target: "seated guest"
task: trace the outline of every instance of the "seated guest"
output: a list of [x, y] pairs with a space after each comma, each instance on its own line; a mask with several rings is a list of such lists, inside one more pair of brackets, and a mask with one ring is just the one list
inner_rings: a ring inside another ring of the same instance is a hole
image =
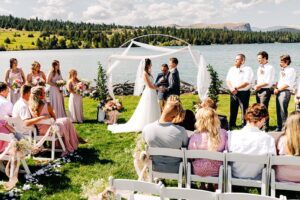
[[176, 103], [178, 103], [179, 108], [179, 112], [177, 116], [174, 118], [172, 122], [176, 125], [178, 125], [183, 127], [187, 130], [192, 131], [196, 130], [194, 126], [196, 121], [195, 116], [193, 112], [194, 111], [188, 110], [184, 110], [181, 102], [179, 96], [175, 95], [168, 96], [167, 103], [171, 102]]
[[[6, 134], [15, 133], [15, 131], [5, 120], [1, 120], [0, 118], [0, 135], [2, 134]], [[5, 141], [1, 141], [0, 139], [0, 153], [4, 151], [8, 144], [9, 143]]]
[[[278, 141], [277, 148], [278, 155], [283, 155], [300, 156], [300, 112], [295, 112], [291, 113], [286, 122], [283, 135], [282, 134]], [[293, 182], [300, 182], [300, 166], [277, 166], [276, 171], [276, 178], [278, 181]]]
[[[37, 119], [42, 118], [53, 118], [58, 126], [60, 131], [60, 133], [63, 138], [66, 149], [66, 152], [63, 152], [63, 155], [74, 151], [77, 149], [79, 141], [78, 142], [78, 137], [74, 126], [69, 118], [60, 118], [56, 119], [55, 113], [54, 113], [50, 104], [45, 101], [45, 92], [43, 87], [41, 86], [37, 86], [33, 88], [32, 89], [29, 101], [29, 109], [31, 114], [33, 118]], [[50, 126], [51, 125], [37, 124], [36, 124], [38, 131], [39, 135], [45, 135]]]
[[[188, 142], [188, 137], [186, 132], [184, 128], [180, 126], [172, 124], [172, 122], [177, 115], [179, 111], [179, 107], [178, 103], [167, 103], [159, 120], [159, 121], [154, 122], [145, 126], [142, 132], [142, 136], [148, 146], [153, 147], [179, 149], [182, 147], [186, 147]], [[153, 156], [153, 170], [156, 171], [171, 173], [177, 173], [178, 171], [180, 162], [183, 160], [179, 158], [174, 158], [163, 156]]]
[[[190, 137], [188, 148], [190, 150], [205, 150], [223, 152], [227, 147], [227, 134], [226, 130], [220, 128], [220, 122], [218, 116], [215, 111], [211, 108], [202, 108], [197, 111], [196, 116], [196, 122], [195, 126], [197, 131]], [[223, 162], [204, 159], [195, 159], [192, 163], [192, 169], [194, 174], [201, 176], [218, 176], [220, 167]]]
[[0, 116], [2, 117], [7, 115], [10, 116], [12, 115], [13, 104], [7, 99], [9, 93], [9, 89], [6, 83], [2, 82], [0, 82]]
[[[232, 131], [228, 138], [228, 148], [229, 152], [247, 154], [258, 155], [275, 154], [276, 152], [274, 139], [269, 135], [263, 131], [259, 130], [264, 126], [268, 117], [268, 111], [266, 107], [262, 104], [255, 103], [247, 109], [245, 117], [246, 122], [247, 122], [246, 126], [239, 130]], [[238, 162], [232, 164], [233, 175], [234, 177], [255, 179], [260, 177], [263, 167], [262, 165], [256, 164], [242, 163]]]
[[[212, 99], [208, 98], [206, 98], [201, 104], [201, 108], [209, 107], [215, 110], [217, 109], [217, 105]], [[227, 131], [229, 130], [229, 126], [227, 118], [225, 115], [218, 115], [218, 117], [221, 123], [221, 128], [227, 130]]]

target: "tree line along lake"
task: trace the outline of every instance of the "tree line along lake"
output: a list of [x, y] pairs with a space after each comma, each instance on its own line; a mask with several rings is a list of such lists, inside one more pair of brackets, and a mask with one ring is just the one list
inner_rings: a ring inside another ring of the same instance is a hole
[[[51, 67], [51, 62], [55, 59], [60, 61], [63, 78], [67, 81], [69, 69], [77, 69], [79, 77], [92, 81], [97, 76], [97, 63], [100, 61], [102, 65], [106, 68], [108, 64], [108, 59], [111, 54], [120, 54], [126, 49], [122, 48], [100, 48], [98, 49], [84, 49], [52, 50], [35, 50], [13, 51], [8, 51], [0, 52], [0, 60], [1, 80], [4, 80], [4, 73], [9, 67], [9, 58], [17, 58], [20, 67], [24, 70], [25, 74], [29, 73], [32, 61], [37, 61], [41, 63], [42, 71], [48, 73]], [[254, 71], [256, 79], [256, 69], [258, 65], [256, 53], [263, 50], [269, 52], [269, 63], [275, 67], [277, 78], [280, 69], [279, 64], [279, 57], [283, 54], [290, 54], [292, 61], [291, 66], [295, 68], [298, 74], [300, 74], [300, 43], [272, 43], [270, 44], [245, 44], [223, 45], [214, 45], [192, 46], [193, 50], [198, 50], [204, 57], [207, 64], [211, 64], [219, 74], [221, 80], [225, 81], [226, 75], [229, 68], [234, 65], [235, 57], [237, 53], [244, 53], [246, 56], [246, 65], [250, 66]], [[197, 69], [193, 63], [189, 53], [178, 53], [172, 56], [179, 58], [179, 64], [178, 68], [180, 73], [180, 78], [185, 81], [195, 85], [196, 81]], [[114, 70], [113, 83], [122, 83], [126, 81], [132, 82], [135, 80], [136, 72], [140, 61], [121, 61], [120, 65]], [[168, 63], [168, 57], [161, 58], [152, 60], [152, 73], [154, 77], [159, 73], [161, 64]], [[160, 53], [138, 48], [131, 48], [128, 55], [154, 55]], [[179, 47], [169, 47], [172, 48], [181, 48]]]

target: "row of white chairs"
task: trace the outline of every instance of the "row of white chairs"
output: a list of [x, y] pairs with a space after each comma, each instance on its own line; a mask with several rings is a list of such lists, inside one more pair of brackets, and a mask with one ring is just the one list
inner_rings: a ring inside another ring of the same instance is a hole
[[[30, 127], [26, 127], [23, 122], [19, 117], [14, 117], [16, 118], [6, 116], [2, 118], [9, 123], [16, 131], [17, 133], [21, 134], [26, 138], [29, 140], [29, 141], [33, 146], [37, 144], [43, 137], [44, 136], [39, 136], [35, 127], [34, 126]], [[33, 157], [33, 159], [42, 160], [54, 160], [55, 158], [55, 152], [60, 152], [65, 151], [65, 146], [59, 133], [56, 132], [43, 139], [47, 141], [51, 142], [51, 148], [45, 150], [50, 150], [51, 152], [51, 156], [50, 158], [40, 157]], [[0, 133], [0, 141], [8, 142], [8, 146], [15, 138], [13, 134]], [[25, 159], [21, 157], [21, 160], [20, 160], [26, 174], [31, 174], [31, 173]], [[7, 154], [3, 156], [2, 160], [5, 161], [10, 161], [13, 165], [15, 160], [19, 158], [12, 157], [8, 154]], [[38, 124], [53, 125], [54, 121], [54, 119], [49, 119], [47, 120], [43, 120]], [[57, 149], [55, 143], [58, 140], [62, 148], [61, 149]], [[0, 162], [0, 169], [4, 170], [5, 168], [2, 162]], [[10, 171], [10, 176], [12, 176], [14, 172]], [[51, 131], [51, 126], [47, 131], [47, 132]], [[24, 172], [21, 169], [20, 172]], [[28, 155], [29, 157], [32, 155]], [[13, 169], [13, 167], [10, 168]]]
[[[237, 153], [219, 152], [215, 152], [203, 150], [188, 150], [184, 148], [180, 149], [158, 148], [148, 147], [147, 151], [151, 159], [152, 156], [166, 156], [183, 159], [179, 166], [178, 173], [168, 173], [153, 171], [153, 162], [150, 162], [149, 171], [151, 180], [154, 181], [154, 178], [160, 178], [178, 180], [178, 187], [182, 187], [183, 181], [186, 180], [185, 184], [187, 188], [191, 188], [191, 182], [200, 182], [218, 184], [218, 190], [222, 192], [232, 192], [232, 185], [239, 186], [254, 187], [261, 188], [261, 195], [265, 196], [269, 194], [269, 190], [271, 187], [271, 196], [275, 198], [276, 190], [300, 191], [300, 183], [286, 182], [278, 182], [276, 179], [276, 173], [273, 166], [281, 165], [300, 166], [300, 157], [292, 156], [257, 155], [241, 154]], [[191, 159], [206, 159], [219, 161], [222, 163], [220, 167], [218, 177], [208, 176], [204, 177], [193, 174], [191, 166]], [[234, 162], [263, 165], [261, 179], [256, 180], [233, 177], [231, 165]], [[184, 174], [186, 178], [183, 178]]]
[[[197, 190], [188, 188], [166, 187], [163, 184], [159, 183], [158, 184], [140, 181], [135, 180], [121, 179], [115, 179], [110, 176], [109, 181], [110, 189], [114, 192], [116, 200], [126, 199], [135, 200], [154, 200], [175, 199], [198, 200], [286, 200], [286, 196], [280, 196], [280, 198], [271, 197], [252, 194], [238, 193], [229, 193], [213, 192], [202, 190]], [[129, 191], [131, 193], [126, 193], [125, 191]]]

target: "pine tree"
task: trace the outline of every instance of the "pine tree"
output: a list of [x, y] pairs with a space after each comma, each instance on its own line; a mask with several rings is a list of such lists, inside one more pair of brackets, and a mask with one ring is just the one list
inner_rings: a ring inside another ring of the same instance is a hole
[[208, 65], [207, 68], [210, 74], [211, 82], [210, 84], [208, 96], [215, 102], [217, 103], [218, 101], [218, 96], [220, 92], [220, 89], [222, 85], [223, 81], [220, 80], [218, 74], [211, 65]]
[[99, 61], [98, 64], [98, 68], [97, 79], [94, 79], [95, 83], [96, 81], [96, 86], [94, 91], [92, 92], [91, 97], [95, 100], [100, 101], [100, 103], [103, 107], [106, 102], [108, 98], [109, 94], [108, 95], [107, 81], [107, 77], [106, 72], [103, 67], [101, 63]]

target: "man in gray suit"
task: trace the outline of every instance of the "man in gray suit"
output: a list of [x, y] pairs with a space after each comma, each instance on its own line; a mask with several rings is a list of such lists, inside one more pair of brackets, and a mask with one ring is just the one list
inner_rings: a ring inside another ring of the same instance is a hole
[[166, 93], [163, 92], [163, 88], [164, 89], [168, 87], [168, 79], [167, 74], [168, 76], [169, 69], [167, 64], [162, 64], [161, 69], [161, 73], [159, 73], [157, 77], [155, 82], [155, 86], [159, 87], [159, 91], [158, 89], [157, 94], [159, 101], [159, 103], [161, 111], [162, 112], [166, 102]]
[[168, 86], [165, 91], [166, 95], [166, 99], [167, 98], [171, 95], [180, 95], [180, 79], [178, 69], [177, 71], [178, 59], [176, 58], [170, 58], [169, 61], [169, 65], [170, 69], [168, 75]]

